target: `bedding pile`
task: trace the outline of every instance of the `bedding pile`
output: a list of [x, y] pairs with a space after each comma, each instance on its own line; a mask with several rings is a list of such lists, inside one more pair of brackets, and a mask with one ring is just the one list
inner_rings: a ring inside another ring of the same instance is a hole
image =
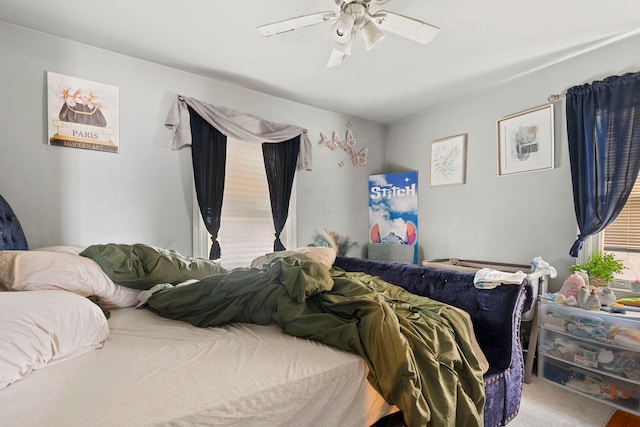
[[[266, 256], [266, 262], [262, 267], [215, 273], [186, 286], [170, 286], [150, 296], [146, 303], [147, 308], [160, 316], [185, 321], [200, 327], [220, 326], [235, 322], [263, 325], [276, 324], [287, 334], [318, 341], [360, 355], [369, 365], [368, 380], [386, 400], [402, 410], [406, 423], [410, 426], [482, 425], [484, 400], [483, 372], [485, 368], [482, 358], [474, 349], [477, 344], [469, 321], [459, 310], [433, 300], [411, 294], [378, 278], [361, 273], [349, 273], [312, 260], [306, 254], [286, 252]], [[150, 288], [159, 283], [174, 283], [189, 278], [189, 265], [178, 253], [162, 253], [163, 257], [176, 258], [177, 262], [163, 263], [164, 268], [173, 264], [183, 274], [167, 273], [172, 280], [164, 280], [150, 265], [139, 264], [133, 280], [137, 289]], [[120, 254], [128, 251], [129, 246], [112, 244], [89, 247], [80, 254], [95, 260], [109, 276], [111, 272], [126, 272], [132, 263]], [[138, 245], [137, 251], [150, 251], [150, 256], [136, 254], [137, 260], [154, 259], [155, 248]], [[151, 283], [141, 284], [140, 276], [152, 276]], [[111, 280], [126, 287], [128, 283], [113, 276]]]

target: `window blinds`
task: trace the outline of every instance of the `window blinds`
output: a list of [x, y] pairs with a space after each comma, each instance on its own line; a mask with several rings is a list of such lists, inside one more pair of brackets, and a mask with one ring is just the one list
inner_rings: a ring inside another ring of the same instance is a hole
[[623, 209], [615, 220], [610, 225], [606, 227], [604, 234], [604, 250], [611, 251], [640, 252], [640, 174], [635, 183], [631, 193]]
[[220, 261], [225, 268], [248, 267], [252, 259], [273, 251], [274, 228], [270, 205], [269, 194], [261, 148], [259, 144], [248, 143], [230, 138], [227, 147], [225, 186], [222, 209], [221, 224], [218, 239], [221, 246], [221, 256]]

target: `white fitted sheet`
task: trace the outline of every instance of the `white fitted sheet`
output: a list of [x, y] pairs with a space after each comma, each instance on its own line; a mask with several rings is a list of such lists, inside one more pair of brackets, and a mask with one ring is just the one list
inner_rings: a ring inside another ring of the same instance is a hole
[[278, 327], [243, 324], [235, 324], [220, 328], [196, 328], [186, 323], [163, 318], [143, 309], [126, 308], [112, 311], [109, 323], [111, 334], [102, 349], [37, 371], [0, 391], [0, 420], [3, 425], [27, 426], [189, 426], [204, 425], [227, 426], [369, 426], [384, 415], [398, 410], [387, 404], [366, 380], [367, 364], [358, 356], [315, 342], [283, 334]]

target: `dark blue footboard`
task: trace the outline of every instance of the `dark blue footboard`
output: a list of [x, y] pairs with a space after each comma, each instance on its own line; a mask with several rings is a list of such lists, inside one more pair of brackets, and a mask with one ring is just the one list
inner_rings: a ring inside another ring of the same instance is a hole
[[477, 289], [473, 283], [474, 273], [469, 273], [416, 265], [338, 256], [334, 265], [348, 271], [358, 271], [379, 277], [388, 282], [402, 287], [415, 294], [425, 296], [461, 308], [470, 314], [477, 339], [491, 367], [484, 377], [486, 398], [484, 418], [486, 427], [505, 426], [518, 413], [522, 391], [524, 366], [520, 338], [520, 324], [522, 312], [532, 304], [532, 289], [526, 278], [521, 285], [501, 285], [494, 289]]

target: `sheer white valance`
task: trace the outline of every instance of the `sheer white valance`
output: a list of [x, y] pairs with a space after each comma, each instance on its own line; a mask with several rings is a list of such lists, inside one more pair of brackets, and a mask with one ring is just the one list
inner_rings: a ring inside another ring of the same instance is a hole
[[170, 110], [165, 123], [166, 128], [172, 129], [172, 149], [177, 150], [191, 144], [191, 132], [188, 105], [205, 120], [226, 136], [253, 143], [277, 143], [286, 141], [300, 135], [300, 146], [296, 170], [311, 170], [312, 166], [311, 151], [311, 145], [305, 129], [296, 126], [279, 124], [265, 120], [259, 117], [246, 114], [224, 107], [219, 107], [204, 103], [196, 99], [182, 96], [177, 96]]

